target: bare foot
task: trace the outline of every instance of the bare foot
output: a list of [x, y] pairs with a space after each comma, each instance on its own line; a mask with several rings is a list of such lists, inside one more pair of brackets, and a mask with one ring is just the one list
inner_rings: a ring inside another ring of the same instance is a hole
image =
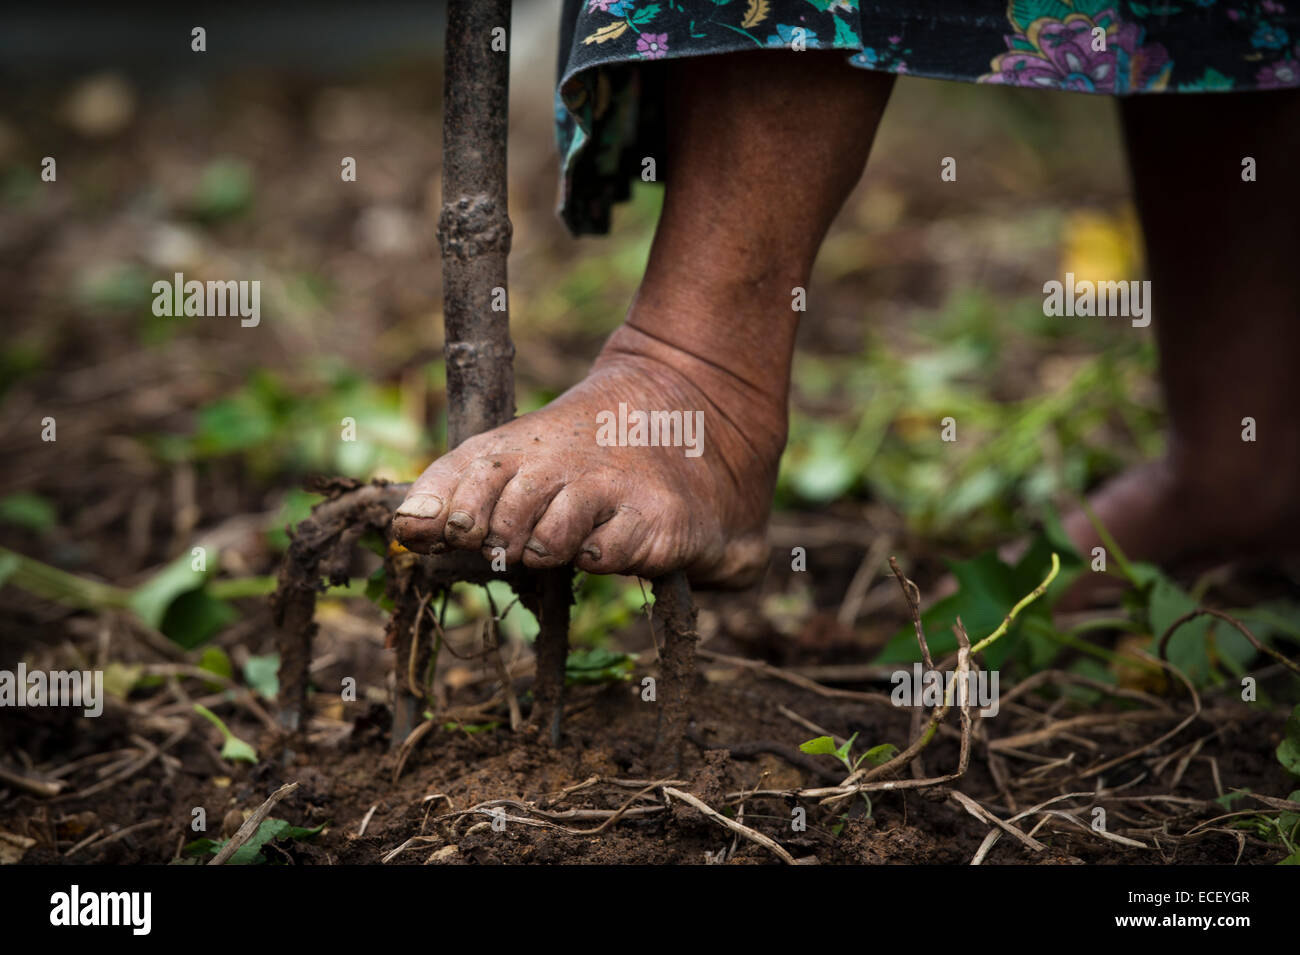
[[[546, 407], [460, 445], [428, 468], [415, 483], [393, 524], [397, 537], [412, 550], [504, 548], [505, 561], [543, 569], [572, 561], [580, 570], [654, 577], [681, 568], [697, 583], [741, 586], [760, 575], [768, 560], [765, 530], [785, 435], [790, 366], [798, 320], [794, 296], [806, 289], [814, 258], [827, 229], [860, 175], [893, 78], [853, 70], [839, 54], [810, 52], [784, 56], [757, 51], [748, 55], [688, 58], [663, 65], [671, 130], [666, 156], [671, 172], [646, 270], [626, 323], [610, 339], [588, 378]], [[620, 405], [633, 412], [702, 414], [702, 444], [665, 447], [600, 441], [603, 418], [620, 417]]]
[[[1252, 557], [1271, 557], [1294, 549], [1300, 530], [1300, 505], [1293, 493], [1300, 480], [1296, 471], [1245, 444], [1213, 460], [1176, 465], [1164, 460], [1123, 473], [1090, 497], [1090, 507], [1128, 558], [1152, 563], [1171, 570], [1201, 568]], [[1104, 545], [1084, 512], [1077, 511], [1065, 517], [1064, 527], [1087, 563], [1091, 561], [1093, 548]], [[1057, 606], [1063, 610], [1081, 609], [1099, 595], [1101, 575], [1086, 573]]]
[[[587, 378], [544, 408], [467, 441], [431, 465], [414, 483], [393, 524], [398, 539], [419, 553], [453, 548], [482, 550], [489, 559], [503, 547], [506, 563], [545, 569], [569, 563], [589, 572], [632, 574], [650, 578], [683, 568], [694, 582], [719, 586], [744, 586], [760, 575], [768, 560], [765, 530], [786, 427], [785, 407], [723, 369], [626, 325], [612, 336]], [[682, 427], [667, 427], [665, 437], [678, 440], [678, 446], [637, 446], [634, 412], [681, 412]], [[632, 424], [625, 447], [616, 442], [621, 404]]]

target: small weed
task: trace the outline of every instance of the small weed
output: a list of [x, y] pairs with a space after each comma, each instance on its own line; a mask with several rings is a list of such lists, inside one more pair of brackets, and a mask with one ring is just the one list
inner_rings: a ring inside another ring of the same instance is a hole
[[246, 762], [255, 764], [258, 760], [256, 750], [249, 744], [235, 736], [222, 720], [218, 716], [205, 706], [195, 703], [194, 711], [209, 721], [220, 731], [224, 738], [224, 742], [220, 756], [233, 762]]
[[[324, 829], [325, 823], [313, 828], [296, 827], [283, 819], [265, 819], [259, 826], [257, 832], [242, 846], [232, 854], [226, 864], [235, 865], [285, 864], [282, 860], [266, 852], [270, 844], [277, 841], [306, 841], [312, 839]], [[227, 844], [228, 840], [216, 840], [201, 838], [187, 844], [182, 851], [185, 861], [198, 860], [214, 856]]]
[[[867, 750], [854, 758], [851, 749], [858, 734], [856, 732], [837, 748], [831, 736], [821, 736], [800, 744], [800, 751], [813, 755], [831, 755], [838, 759], [850, 773], [855, 772], [864, 761], [874, 766], [882, 765], [897, 755], [898, 749], [895, 745], [887, 743], [878, 745]], [[872, 804], [868, 794], [864, 791], [861, 795], [867, 807], [866, 814], [869, 819], [872, 814]], [[840, 823], [833, 827], [832, 831], [836, 836], [842, 830], [844, 823], [843, 817]]]

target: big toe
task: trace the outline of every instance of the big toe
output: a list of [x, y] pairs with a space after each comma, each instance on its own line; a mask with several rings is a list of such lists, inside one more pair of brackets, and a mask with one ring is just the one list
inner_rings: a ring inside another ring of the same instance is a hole
[[448, 504], [457, 488], [464, 468], [460, 454], [452, 452], [430, 465], [413, 484], [406, 497], [396, 511], [392, 526], [394, 535], [398, 541], [409, 549], [417, 551], [437, 550], [443, 546], [443, 536], [450, 510]]

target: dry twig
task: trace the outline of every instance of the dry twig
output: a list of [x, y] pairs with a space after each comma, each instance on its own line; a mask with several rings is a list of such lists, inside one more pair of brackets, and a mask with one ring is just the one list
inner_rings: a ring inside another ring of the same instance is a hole
[[299, 782], [293, 782], [281, 786], [243, 823], [232, 837], [210, 861], [208, 865], [224, 865], [236, 851], [251, 839], [270, 812], [278, 802], [299, 788]]

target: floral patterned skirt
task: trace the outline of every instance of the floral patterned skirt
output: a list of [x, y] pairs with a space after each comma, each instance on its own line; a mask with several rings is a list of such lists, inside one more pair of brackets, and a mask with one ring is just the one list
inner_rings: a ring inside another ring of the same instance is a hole
[[575, 234], [607, 232], [611, 205], [626, 197], [644, 156], [660, 155], [663, 141], [662, 70], [640, 70], [642, 61], [762, 48], [844, 49], [850, 63], [864, 68], [943, 79], [1117, 95], [1145, 93], [1251, 90], [1300, 86], [1300, 20], [1279, 0], [819, 0], [564, 0], [555, 122], [562, 163], [561, 217]]

